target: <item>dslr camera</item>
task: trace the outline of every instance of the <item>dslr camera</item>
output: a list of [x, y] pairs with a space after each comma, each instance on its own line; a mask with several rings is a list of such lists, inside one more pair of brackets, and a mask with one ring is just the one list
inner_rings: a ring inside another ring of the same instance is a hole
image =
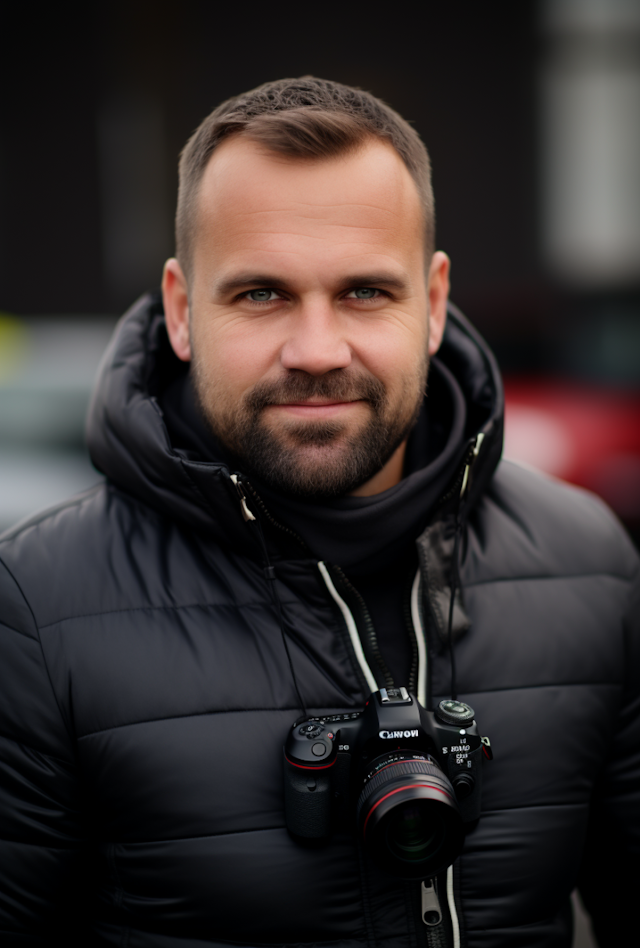
[[483, 757], [491, 758], [490, 741], [480, 735], [470, 705], [451, 699], [441, 701], [434, 712], [426, 710], [404, 687], [374, 691], [363, 710], [297, 720], [290, 729], [284, 748], [285, 813], [288, 831], [300, 841], [318, 841], [328, 838], [334, 829], [350, 830], [354, 828], [370, 854], [386, 871], [406, 879], [428, 879], [450, 866], [462, 850], [466, 825], [474, 823], [480, 814]]

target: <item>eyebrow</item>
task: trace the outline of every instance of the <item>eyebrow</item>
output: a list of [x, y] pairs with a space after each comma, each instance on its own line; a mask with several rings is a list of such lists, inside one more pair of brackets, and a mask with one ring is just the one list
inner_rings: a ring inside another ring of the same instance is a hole
[[271, 287], [282, 286], [286, 281], [277, 279], [277, 277], [260, 274], [241, 274], [218, 282], [214, 283], [214, 291], [216, 295], [226, 296], [230, 293], [245, 289], [246, 290], [258, 287]]
[[[258, 288], [284, 288], [287, 284], [287, 280], [276, 276], [258, 273], [243, 273], [223, 280], [214, 284], [214, 291], [216, 295], [223, 296], [243, 290], [248, 290]], [[408, 281], [388, 272], [379, 271], [355, 274], [344, 277], [337, 286], [342, 290], [358, 287], [383, 287], [404, 292], [408, 291]]]

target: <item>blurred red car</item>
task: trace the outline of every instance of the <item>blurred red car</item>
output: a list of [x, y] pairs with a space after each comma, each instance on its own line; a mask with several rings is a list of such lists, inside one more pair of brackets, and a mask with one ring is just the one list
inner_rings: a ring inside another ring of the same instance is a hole
[[520, 461], [595, 492], [608, 503], [635, 535], [640, 528], [640, 391], [619, 390], [574, 382], [522, 377], [506, 377], [505, 382], [505, 456]]

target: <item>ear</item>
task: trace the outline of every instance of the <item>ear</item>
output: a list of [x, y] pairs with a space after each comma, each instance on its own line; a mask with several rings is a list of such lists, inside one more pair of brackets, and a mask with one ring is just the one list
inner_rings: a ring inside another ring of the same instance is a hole
[[171, 345], [177, 357], [183, 361], [191, 361], [191, 350], [189, 330], [189, 306], [187, 282], [181, 267], [177, 259], [171, 257], [164, 265], [162, 284], [162, 290], [167, 331]]
[[433, 356], [439, 349], [445, 329], [447, 312], [447, 304], [450, 286], [449, 278], [450, 266], [450, 261], [446, 253], [437, 250], [433, 255], [430, 266], [428, 279], [429, 313], [429, 356]]

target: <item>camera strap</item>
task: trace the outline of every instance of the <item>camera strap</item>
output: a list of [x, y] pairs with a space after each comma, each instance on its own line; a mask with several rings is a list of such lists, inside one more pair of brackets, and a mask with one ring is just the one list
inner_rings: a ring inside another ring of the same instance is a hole
[[263, 569], [273, 601], [278, 620], [283, 644], [291, 674], [295, 691], [302, 713], [303, 718], [307, 716], [306, 707], [299, 688], [285, 630], [285, 622], [281, 599], [278, 592], [275, 569], [271, 562], [264, 534], [260, 520], [248, 506], [246, 495], [239, 476], [233, 473], [230, 478], [239, 496], [243, 518], [245, 522], [255, 524], [259, 541], [265, 564]]

